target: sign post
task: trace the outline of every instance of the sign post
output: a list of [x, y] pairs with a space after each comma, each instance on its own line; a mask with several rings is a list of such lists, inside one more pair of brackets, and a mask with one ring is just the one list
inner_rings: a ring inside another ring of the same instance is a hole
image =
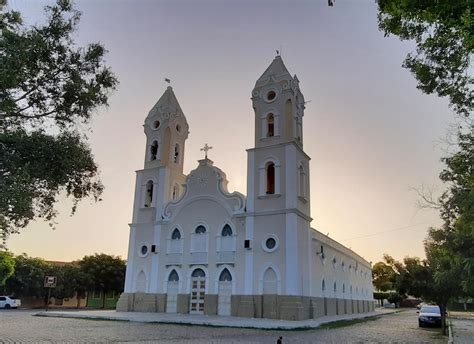
[[45, 276], [44, 283], [44, 287], [47, 288], [48, 288], [48, 295], [46, 305], [46, 311], [48, 311], [50, 298], [51, 294], [51, 289], [56, 287], [57, 277], [55, 276]]

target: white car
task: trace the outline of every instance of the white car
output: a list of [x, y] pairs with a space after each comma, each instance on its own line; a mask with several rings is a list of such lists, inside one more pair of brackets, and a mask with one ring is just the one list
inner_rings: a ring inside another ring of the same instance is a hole
[[2, 308], [7, 309], [14, 308], [18, 308], [20, 305], [21, 307], [21, 300], [19, 299], [13, 299], [7, 296], [0, 296], [0, 309]]

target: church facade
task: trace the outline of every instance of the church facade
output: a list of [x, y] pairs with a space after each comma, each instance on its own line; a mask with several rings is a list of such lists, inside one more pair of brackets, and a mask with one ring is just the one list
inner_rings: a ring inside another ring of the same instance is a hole
[[302, 122], [305, 106], [305, 101], [296, 76], [291, 77], [280, 56], [276, 57], [256, 83], [252, 93], [252, 101], [255, 114], [255, 148], [248, 149], [247, 182], [247, 195], [228, 191], [226, 175], [206, 157], [198, 162], [198, 166], [186, 176], [183, 172], [185, 142], [188, 136], [189, 126], [172, 88], [168, 87], [146, 118], [144, 128], [147, 141], [144, 168], [137, 171], [133, 218], [130, 228], [129, 248], [125, 287], [117, 306], [117, 311], [186, 313], [296, 320], [373, 311], [372, 265], [354, 252], [310, 226], [310, 157], [304, 152]]

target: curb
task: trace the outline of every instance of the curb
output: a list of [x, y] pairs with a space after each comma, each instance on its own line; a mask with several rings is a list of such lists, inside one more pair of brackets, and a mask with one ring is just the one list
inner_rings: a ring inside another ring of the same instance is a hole
[[452, 323], [453, 322], [449, 321], [448, 328], [448, 344], [454, 344], [453, 332], [452, 327]]
[[36, 316], [46, 317], [69, 318], [91, 320], [119, 321], [145, 323], [173, 324], [177, 325], [196, 326], [222, 327], [235, 328], [244, 328], [266, 330], [304, 330], [317, 329], [322, 325], [340, 321], [365, 320], [365, 319], [379, 317], [384, 315], [393, 314], [393, 312], [389, 312], [380, 314], [366, 314], [368, 315], [353, 318], [331, 319], [323, 319], [313, 324], [304, 323], [302, 324], [294, 324], [290, 325], [286, 324], [276, 324], [273, 326], [266, 326], [262, 324], [259, 326], [255, 324], [244, 323], [240, 324], [236, 323], [228, 323], [216, 322], [211, 319], [207, 319], [203, 318], [196, 321], [188, 319], [183, 319], [179, 321], [168, 319], [135, 319], [124, 316], [120, 316], [100, 315], [70, 313], [48, 312], [41, 312], [33, 314]]

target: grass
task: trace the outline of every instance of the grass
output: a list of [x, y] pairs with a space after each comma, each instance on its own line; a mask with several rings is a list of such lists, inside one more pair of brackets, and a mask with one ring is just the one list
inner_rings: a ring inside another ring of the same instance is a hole
[[346, 320], [340, 320], [328, 323], [322, 324], [317, 328], [319, 329], [335, 329], [343, 327], [351, 326], [356, 324], [363, 323], [371, 321], [375, 321], [379, 319], [379, 316], [371, 316], [373, 317], [368, 317], [356, 319]]

